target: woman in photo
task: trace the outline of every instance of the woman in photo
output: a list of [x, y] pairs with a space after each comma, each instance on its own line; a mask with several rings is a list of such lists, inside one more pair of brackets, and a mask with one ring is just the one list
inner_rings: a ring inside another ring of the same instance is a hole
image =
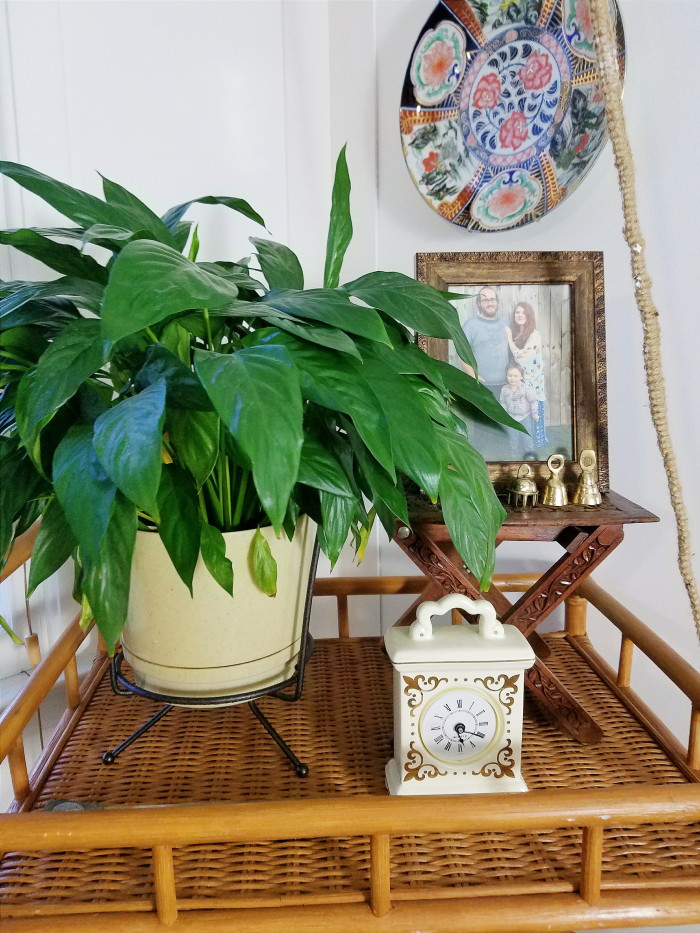
[[512, 314], [512, 327], [506, 328], [509, 346], [513, 357], [523, 370], [523, 384], [533, 389], [538, 403], [539, 418], [534, 421], [534, 440], [537, 447], [547, 446], [548, 442], [544, 418], [544, 410], [546, 398], [545, 389], [544, 366], [541, 335], [537, 329], [535, 311], [528, 302], [522, 301], [517, 303]]

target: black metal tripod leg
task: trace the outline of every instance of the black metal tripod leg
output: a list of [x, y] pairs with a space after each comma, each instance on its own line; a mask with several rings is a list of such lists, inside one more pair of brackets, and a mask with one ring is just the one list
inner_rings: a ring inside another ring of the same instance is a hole
[[107, 765], [113, 764], [118, 756], [153, 726], [173, 708], [173, 704], [167, 704], [150, 718], [136, 731], [116, 748], [112, 751], [105, 752], [102, 756], [102, 762]]
[[292, 764], [298, 777], [304, 777], [308, 776], [309, 770], [308, 766], [300, 761], [300, 760], [285, 742], [256, 704], [255, 701], [250, 701], [248, 705], [258, 720]]

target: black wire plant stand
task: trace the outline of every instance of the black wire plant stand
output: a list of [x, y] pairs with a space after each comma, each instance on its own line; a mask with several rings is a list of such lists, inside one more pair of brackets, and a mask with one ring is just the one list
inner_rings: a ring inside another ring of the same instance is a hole
[[319, 545], [316, 539], [313, 548], [305, 601], [299, 651], [294, 674], [285, 680], [257, 689], [241, 693], [199, 697], [176, 696], [154, 692], [139, 686], [127, 678], [121, 669], [124, 658], [123, 651], [117, 652], [110, 664], [110, 681], [113, 692], [120, 696], [139, 696], [165, 705], [115, 748], [104, 752], [101, 758], [104, 765], [112, 765], [121, 754], [155, 725], [176, 706], [184, 707], [211, 708], [247, 703], [252, 712], [289, 761], [298, 777], [307, 777], [309, 772], [308, 765], [301, 761], [273, 726], [255, 701], [261, 697], [269, 695], [286, 702], [295, 702], [302, 696], [305, 668], [313, 652], [314, 642], [309, 632], [309, 627], [314, 584], [319, 554]]

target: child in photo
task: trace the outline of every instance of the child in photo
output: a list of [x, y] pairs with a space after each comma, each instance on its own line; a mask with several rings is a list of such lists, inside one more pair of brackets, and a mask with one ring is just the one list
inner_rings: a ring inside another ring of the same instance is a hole
[[538, 400], [534, 389], [523, 381], [524, 374], [521, 365], [513, 364], [506, 369], [506, 384], [502, 389], [500, 395], [500, 403], [509, 415], [524, 426], [528, 433], [522, 433], [514, 428], [506, 427], [510, 452], [512, 460], [520, 461], [533, 453], [534, 446], [533, 435], [535, 423], [540, 419]]

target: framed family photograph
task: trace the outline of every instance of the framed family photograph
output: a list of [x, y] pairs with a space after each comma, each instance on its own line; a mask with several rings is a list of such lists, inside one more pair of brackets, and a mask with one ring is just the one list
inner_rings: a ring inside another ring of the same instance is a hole
[[431, 356], [468, 371], [487, 387], [509, 414], [525, 428], [524, 432], [484, 421], [474, 407], [455, 403], [455, 414], [465, 422], [471, 442], [487, 461], [492, 480], [497, 487], [514, 479], [520, 463], [527, 462], [536, 478], [548, 478], [547, 458], [555, 453], [565, 457], [563, 481], [574, 483], [580, 474], [578, 462], [582, 450], [593, 450], [597, 458], [600, 491], [609, 490], [605, 350], [603, 252], [571, 252], [511, 252], [419, 253], [416, 257], [416, 279], [465, 298], [452, 301], [477, 363], [476, 373], [459, 358], [450, 340], [418, 335], [418, 345]]

